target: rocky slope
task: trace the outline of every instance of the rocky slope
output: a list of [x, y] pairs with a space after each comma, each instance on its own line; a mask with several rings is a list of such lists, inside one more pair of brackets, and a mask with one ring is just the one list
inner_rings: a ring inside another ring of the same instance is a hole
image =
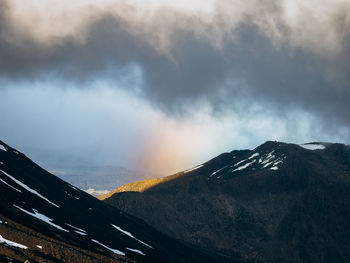
[[[225, 153], [199, 166], [159, 181], [151, 187], [142, 187], [149, 182], [138, 183], [138, 189], [132, 183], [123, 187], [110, 196], [105, 196], [105, 202], [145, 220], [162, 232], [187, 242], [231, 256], [239, 255], [247, 259], [264, 262], [346, 262], [350, 257], [350, 147], [340, 144], [311, 143], [303, 146], [278, 142], [267, 142], [253, 150], [244, 150]], [[134, 192], [139, 189], [143, 191]]]
[[0, 262], [53, 262], [72, 262], [76, 263], [85, 262], [210, 262], [225, 262], [224, 258], [175, 240], [160, 233], [142, 221], [100, 201], [49, 173], [34, 163], [23, 154], [0, 141]]

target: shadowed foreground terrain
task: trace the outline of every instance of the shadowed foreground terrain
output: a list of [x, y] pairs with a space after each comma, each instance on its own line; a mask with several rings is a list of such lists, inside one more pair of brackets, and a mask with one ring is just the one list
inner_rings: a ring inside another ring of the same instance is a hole
[[267, 142], [253, 150], [244, 150], [225, 153], [197, 167], [157, 181], [143, 181], [123, 186], [102, 197], [105, 202], [142, 219], [162, 232], [181, 240], [230, 256], [238, 254], [244, 258], [264, 262], [287, 262], [294, 263], [309, 262], [347, 262], [350, 257], [350, 147], [340, 144], [316, 143], [299, 145], [276, 142]]
[[191, 245], [178, 241], [159, 232], [139, 219], [100, 201], [81, 190], [67, 183], [44, 170], [21, 153], [0, 141], [0, 262], [24, 262], [28, 259], [30, 263], [41, 262], [67, 262], [82, 263], [97, 262], [101, 263], [116, 262], [195, 262], [199, 263], [204, 262], [246, 262], [233, 258], [228, 259], [217, 255], [208, 250], [199, 249]]

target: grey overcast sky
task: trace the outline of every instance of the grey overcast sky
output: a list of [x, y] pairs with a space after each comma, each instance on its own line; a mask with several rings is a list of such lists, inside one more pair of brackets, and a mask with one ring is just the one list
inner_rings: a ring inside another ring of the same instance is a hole
[[0, 139], [23, 151], [40, 163], [53, 166], [55, 162], [103, 165], [118, 165], [164, 175], [193, 166], [225, 151], [244, 148], [253, 148], [267, 140], [277, 140], [299, 143], [313, 141], [350, 142], [350, 0], [250, 0], [195, 0], [191, 1], [141, 0], [51, 0], [0, 0]]

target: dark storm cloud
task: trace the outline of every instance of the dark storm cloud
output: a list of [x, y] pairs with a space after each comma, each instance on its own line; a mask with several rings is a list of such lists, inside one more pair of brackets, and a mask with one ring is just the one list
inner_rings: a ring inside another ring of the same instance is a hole
[[[28, 36], [17, 32], [15, 36], [10, 22], [5, 18], [6, 6], [3, 0], [0, 4], [0, 75], [7, 80], [27, 78], [34, 79], [49, 73], [59, 78], [77, 82], [82, 88], [88, 81], [102, 77], [117, 79], [126, 74], [131, 65], [140, 65], [142, 72], [142, 85], [139, 92], [158, 107], [170, 113], [175, 113], [202, 100], [208, 101], [216, 111], [235, 109], [242, 110], [242, 103], [247, 106], [254, 101], [283, 114], [292, 109], [298, 108], [314, 114], [327, 124], [341, 125], [350, 128], [349, 102], [350, 98], [350, 34], [345, 24], [347, 13], [341, 11], [334, 21], [341, 37], [339, 41], [340, 50], [330, 55], [314, 52], [313, 48], [295, 45], [288, 40], [291, 33], [282, 20], [276, 24], [287, 39], [279, 42], [255, 23], [252, 18], [248, 16], [241, 20], [233, 30], [234, 38], [228, 33], [221, 34], [220, 49], [214, 45], [216, 34], [201, 35], [186, 27], [172, 27], [167, 39], [170, 43], [167, 52], [161, 52], [155, 42], [148, 41], [147, 36], [134, 33], [124, 20], [112, 15], [102, 15], [91, 23], [83, 42], [77, 41], [74, 36], [64, 36], [50, 44], [43, 44]], [[278, 5], [268, 5], [267, 9], [273, 16], [280, 11]], [[185, 15], [177, 14], [177, 20], [188, 19]], [[219, 26], [222, 18], [219, 14], [215, 20]]]

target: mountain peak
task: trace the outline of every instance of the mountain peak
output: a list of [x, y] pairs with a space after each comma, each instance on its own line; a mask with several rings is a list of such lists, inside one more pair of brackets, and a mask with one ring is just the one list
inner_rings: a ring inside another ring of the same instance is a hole
[[340, 144], [333, 144], [314, 142], [302, 145], [269, 141], [252, 150], [237, 150], [222, 154], [186, 172], [182, 172], [180, 176], [164, 181], [142, 192], [128, 192], [116, 193], [104, 201], [143, 219], [167, 234], [207, 249], [213, 249], [228, 256], [239, 255], [255, 262], [287, 262], [292, 263], [307, 262], [312, 263], [325, 262], [346, 262], [350, 256], [349, 242], [350, 230], [349, 196], [350, 190], [350, 147]]

